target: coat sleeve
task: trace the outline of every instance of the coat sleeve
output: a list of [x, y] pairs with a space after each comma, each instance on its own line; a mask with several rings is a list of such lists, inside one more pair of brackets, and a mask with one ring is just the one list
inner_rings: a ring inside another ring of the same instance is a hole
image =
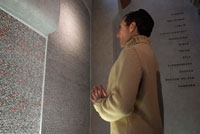
[[99, 99], [94, 103], [94, 107], [97, 112], [99, 113], [100, 117], [106, 121], [111, 122], [118, 120], [134, 112], [134, 107], [138, 90], [142, 75], [142, 70], [140, 62], [136, 51], [135, 48], [131, 47], [132, 48], [124, 48], [121, 53], [119, 57], [118, 61], [115, 66], [115, 70], [111, 77], [116, 77], [115, 80], [115, 85], [113, 89], [111, 89], [111, 93], [109, 94], [107, 98], [103, 98]]

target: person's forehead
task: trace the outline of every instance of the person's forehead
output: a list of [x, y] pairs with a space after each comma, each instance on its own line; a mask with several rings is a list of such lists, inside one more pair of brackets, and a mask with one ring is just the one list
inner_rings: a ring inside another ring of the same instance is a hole
[[126, 23], [124, 19], [123, 19], [120, 24], [121, 25], [126, 25]]

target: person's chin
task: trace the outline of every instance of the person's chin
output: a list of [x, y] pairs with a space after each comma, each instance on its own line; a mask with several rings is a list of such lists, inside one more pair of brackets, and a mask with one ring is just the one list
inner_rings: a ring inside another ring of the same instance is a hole
[[121, 43], [120, 42], [120, 47], [123, 48], [124, 48], [125, 44]]
[[121, 48], [124, 48], [124, 45], [120, 45]]

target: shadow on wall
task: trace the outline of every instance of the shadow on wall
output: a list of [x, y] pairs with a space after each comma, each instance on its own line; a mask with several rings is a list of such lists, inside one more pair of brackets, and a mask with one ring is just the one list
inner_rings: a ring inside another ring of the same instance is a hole
[[163, 100], [162, 87], [161, 83], [160, 72], [157, 72], [157, 80], [158, 94], [159, 104], [160, 112], [162, 121], [163, 129], [164, 127], [164, 111]]

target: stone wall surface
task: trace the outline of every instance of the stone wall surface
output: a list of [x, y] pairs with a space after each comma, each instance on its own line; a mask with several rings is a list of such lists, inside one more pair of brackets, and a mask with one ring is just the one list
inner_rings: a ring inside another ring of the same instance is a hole
[[40, 133], [41, 122], [41, 113], [42, 99], [43, 83], [45, 59], [46, 39], [25, 25], [8, 14], [2, 10], [0, 10], [0, 133], [12, 134], [15, 133], [24, 133], [28, 134], [35, 133]]
[[58, 27], [56, 31], [48, 36], [48, 42], [45, 83], [44, 100], [42, 129], [42, 133], [45, 134], [87, 134], [89, 133], [90, 125], [90, 59], [90, 16], [88, 10], [85, 5], [82, 1], [66, 0], [61, 0], [60, 13], [60, 18]]

